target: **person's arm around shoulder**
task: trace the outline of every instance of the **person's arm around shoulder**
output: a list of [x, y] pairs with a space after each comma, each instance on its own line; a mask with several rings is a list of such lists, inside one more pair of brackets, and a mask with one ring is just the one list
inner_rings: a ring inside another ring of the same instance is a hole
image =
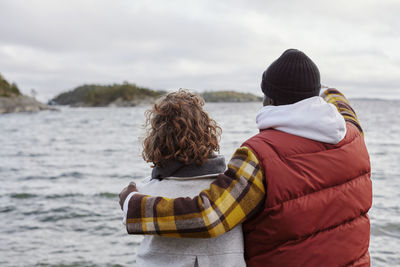
[[364, 135], [363, 131], [357, 116], [354, 110], [351, 106], [350, 103], [346, 97], [338, 90], [334, 88], [327, 88], [326, 90], [322, 92], [320, 96], [327, 102], [332, 104], [336, 107], [340, 114], [344, 117], [345, 121], [350, 123], [354, 125], [359, 130], [362, 135]]
[[143, 234], [180, 237], [195, 237], [200, 238], [217, 236], [229, 231], [252, 215], [263, 203], [265, 196], [264, 182], [262, 169], [254, 153], [247, 147], [238, 148], [229, 163], [227, 171], [219, 176], [206, 190], [201, 191], [199, 195], [192, 198], [181, 198], [171, 199], [163, 197], [154, 197], [137, 193], [131, 194], [129, 199], [125, 202], [125, 198], [136, 188], [125, 188], [120, 195], [120, 204], [126, 208], [126, 227], [129, 234]]

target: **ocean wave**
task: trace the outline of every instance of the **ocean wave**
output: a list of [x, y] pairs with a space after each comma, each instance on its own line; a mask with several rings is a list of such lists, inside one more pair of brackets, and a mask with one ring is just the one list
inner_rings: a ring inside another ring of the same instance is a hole
[[63, 208], [58, 208], [49, 210], [47, 211], [43, 214], [42, 215], [46, 214], [45, 216], [41, 216], [37, 219], [41, 222], [55, 222], [65, 220], [80, 219], [88, 217], [99, 217], [100, 215], [94, 212], [87, 210], [73, 210], [72, 211], [70, 207], [61, 207]]
[[116, 198], [120, 195], [116, 193], [106, 192], [102, 192], [97, 194], [96, 195], [96, 196], [106, 198]]
[[[34, 266], [41, 267], [79, 267], [83, 266], [94, 267], [100, 266], [88, 261], [82, 261], [78, 262], [71, 262], [73, 263], [64, 262], [52, 264], [46, 263], [38, 263]], [[117, 267], [121, 266], [122, 267], [122, 265], [114, 264], [109, 266]]]
[[50, 156], [50, 154], [46, 153], [36, 153], [20, 151], [15, 154], [10, 156], [19, 157], [43, 157]]
[[87, 174], [76, 171], [73, 171], [69, 172], [64, 172], [58, 175], [51, 175], [47, 176], [41, 175], [30, 175], [22, 177], [21, 177], [18, 179], [24, 181], [31, 180], [46, 180], [51, 179], [49, 180], [54, 180], [62, 178], [75, 178], [79, 179], [88, 176]]
[[388, 224], [380, 225], [374, 225], [371, 229], [371, 234], [375, 236], [387, 236], [396, 238], [400, 239], [400, 225], [395, 223], [386, 223]]
[[48, 179], [50, 178], [49, 176], [33, 175], [27, 175], [29, 176], [20, 177], [19, 180], [21, 181], [36, 180]]
[[80, 197], [85, 195], [78, 193], [67, 193], [65, 194], [58, 194], [46, 195], [45, 198], [48, 199], [54, 199], [63, 198], [67, 198]]
[[10, 195], [11, 198], [20, 199], [26, 199], [35, 198], [39, 195], [28, 193], [14, 193]]
[[145, 176], [137, 175], [123, 175], [115, 173], [116, 174], [108, 174], [102, 175], [103, 177], [110, 178], [127, 179], [133, 180], [134, 179], [142, 178]]
[[7, 213], [15, 210], [17, 209], [13, 206], [6, 206], [4, 207], [0, 207], [0, 213]]
[[59, 175], [55, 176], [48, 177], [51, 179], [68, 178], [82, 178], [86, 176], [86, 174], [85, 174], [77, 171], [74, 171], [70, 172], [65, 172]]

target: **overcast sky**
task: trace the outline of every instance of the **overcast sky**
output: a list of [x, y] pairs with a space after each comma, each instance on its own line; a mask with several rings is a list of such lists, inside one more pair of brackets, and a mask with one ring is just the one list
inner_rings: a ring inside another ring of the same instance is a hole
[[118, 0], [114, 1], [92, 0], [30, 0], [0, 0], [0, 72], [8, 81], [16, 82], [23, 92], [28, 93], [33, 88], [37, 91], [39, 99], [46, 100], [62, 92], [86, 83], [97, 83], [106, 84], [127, 81], [151, 88], [172, 90], [182, 87], [199, 91], [208, 90], [227, 90], [245, 91], [261, 95], [260, 84], [261, 74], [273, 60], [288, 48], [296, 48], [305, 52], [319, 67], [323, 84], [339, 88], [350, 97], [400, 97], [400, 0], [274, 1], [270, 0], [250, 1], [240, 0], [212, 1]]

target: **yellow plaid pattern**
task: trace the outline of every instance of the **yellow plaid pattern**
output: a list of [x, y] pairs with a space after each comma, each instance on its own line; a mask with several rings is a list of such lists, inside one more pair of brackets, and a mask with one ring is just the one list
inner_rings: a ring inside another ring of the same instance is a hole
[[[137, 194], [132, 197], [129, 205], [140, 203], [140, 209], [128, 208], [128, 214], [126, 222], [128, 233], [133, 234], [155, 234], [164, 236], [183, 237], [214, 237], [224, 233], [230, 230], [245, 220], [252, 211], [261, 206], [265, 197], [265, 190], [263, 180], [263, 176], [258, 160], [252, 151], [246, 147], [242, 147], [237, 149], [228, 165], [228, 170], [212, 183], [209, 189], [203, 191], [195, 198], [184, 198], [172, 199], [160, 197], [150, 197]], [[151, 213], [155, 209], [155, 214]]]
[[323, 97], [325, 101], [334, 105], [338, 110], [340, 114], [344, 117], [345, 121], [351, 123], [357, 127], [363, 136], [364, 136], [364, 134], [360, 124], [357, 116], [346, 97], [340, 92], [336, 89], [332, 88], [327, 88], [321, 95], [321, 97]]

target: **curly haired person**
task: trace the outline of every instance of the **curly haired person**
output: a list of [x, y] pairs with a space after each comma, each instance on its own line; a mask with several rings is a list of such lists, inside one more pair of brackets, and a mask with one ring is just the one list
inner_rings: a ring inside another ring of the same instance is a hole
[[[226, 168], [224, 157], [215, 155], [215, 152], [219, 151], [219, 138], [222, 130], [212, 118], [203, 110], [204, 100], [200, 97], [185, 90], [181, 90], [169, 94], [157, 101], [151, 110], [146, 111], [147, 134], [143, 142], [143, 158], [154, 165], [151, 176], [138, 185], [140, 191], [146, 194], [162, 195], [173, 198], [178, 197], [194, 197], [200, 189], [208, 187], [220, 173], [224, 172]], [[172, 237], [146, 236], [139, 247], [136, 260], [139, 266], [245, 266], [243, 233], [241, 226], [237, 226], [232, 231], [212, 239], [205, 238], [201, 239], [179, 239]], [[149, 210], [149, 215], [154, 217], [153, 210]]]

